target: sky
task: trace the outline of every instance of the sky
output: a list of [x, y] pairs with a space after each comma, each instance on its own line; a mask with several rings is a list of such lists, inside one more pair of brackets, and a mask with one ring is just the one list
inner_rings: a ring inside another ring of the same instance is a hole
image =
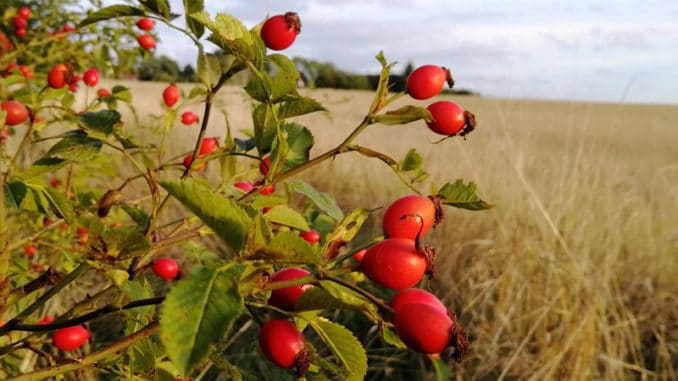
[[[678, 0], [486, 0], [466, 1], [440, 0], [289, 0], [205, 0], [205, 7], [212, 17], [219, 12], [228, 13], [242, 20], [248, 28], [268, 17], [288, 11], [296, 11], [302, 19], [302, 30], [293, 46], [283, 52], [289, 56], [297, 56], [335, 64], [337, 68], [356, 73], [377, 73], [381, 67], [374, 57], [381, 49], [389, 62], [398, 61], [394, 72], [402, 71], [409, 61], [415, 65], [434, 64], [450, 67], [458, 88], [469, 89], [489, 97], [644, 103], [678, 103]], [[195, 48], [187, 39], [165, 27], [159, 27], [160, 41], [156, 54], [165, 54], [184, 64], [194, 64]], [[172, 12], [182, 13], [182, 0], [171, 0]]]

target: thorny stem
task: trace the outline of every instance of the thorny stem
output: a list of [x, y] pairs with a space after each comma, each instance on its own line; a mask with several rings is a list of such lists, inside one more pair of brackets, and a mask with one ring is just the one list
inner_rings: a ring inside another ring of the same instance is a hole
[[155, 334], [159, 331], [159, 326], [158, 322], [153, 322], [139, 331], [85, 356], [77, 359], [72, 362], [37, 370], [33, 372], [9, 379], [6, 381], [35, 381], [45, 379], [49, 377], [89, 367], [94, 367], [99, 362], [103, 360], [108, 361], [122, 353], [125, 349], [134, 344]]

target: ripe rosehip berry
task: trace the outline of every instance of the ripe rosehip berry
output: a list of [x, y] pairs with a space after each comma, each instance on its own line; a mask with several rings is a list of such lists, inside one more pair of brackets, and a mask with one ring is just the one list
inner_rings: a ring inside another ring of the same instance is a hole
[[245, 192], [249, 192], [253, 190], [254, 188], [254, 186], [249, 182], [237, 182], [233, 184], [234, 186], [235, 187], [244, 191]]
[[410, 288], [399, 291], [391, 300], [390, 305], [396, 313], [403, 308], [408, 308], [412, 305], [421, 304], [427, 304], [437, 309], [446, 314], [448, 313], [447, 307], [433, 294], [425, 290], [414, 288]]
[[24, 252], [25, 255], [33, 255], [36, 251], [36, 250], [35, 246], [31, 246], [33, 245], [25, 247]]
[[51, 88], [57, 89], [62, 88], [72, 81], [73, 74], [69, 66], [65, 64], [56, 64], [51, 70], [48, 76], [48, 83]]
[[369, 279], [384, 287], [397, 290], [403, 289], [411, 287], [420, 281], [426, 272], [428, 265], [425, 255], [417, 250], [413, 240], [405, 238], [389, 238], [374, 245], [367, 250], [360, 265], [363, 272]]
[[145, 31], [149, 31], [153, 29], [154, 25], [154, 21], [150, 18], [145, 17], [140, 19], [136, 22], [136, 26], [140, 29]]
[[78, 88], [78, 87], [77, 83], [73, 82], [69, 84], [69, 90], [72, 92], [76, 92]]
[[17, 28], [15, 31], [15, 35], [18, 37], [24, 37], [27, 33], [27, 29], [25, 28]]
[[5, 124], [11, 126], [19, 125], [23, 123], [27, 120], [29, 116], [29, 112], [28, 108], [21, 103], [14, 101], [2, 101], [0, 104], [0, 108], [6, 112], [5, 120]]
[[[54, 178], [50, 180], [50, 186], [54, 188], [58, 187], [60, 184], [61, 183], [59, 179], [58, 178]], [[80, 229], [79, 227], [78, 229]]]
[[67, 23], [62, 28], [62, 32], [67, 33], [74, 31], [76, 29], [73, 26]]
[[444, 86], [445, 82], [448, 82], [449, 86], [452, 87], [453, 83], [451, 76], [448, 69], [434, 65], [424, 65], [411, 72], [406, 81], [407, 91], [412, 98], [421, 100], [433, 97], [439, 94]]
[[296, 365], [298, 369], [298, 374], [303, 375], [308, 368], [308, 355], [306, 349], [306, 342], [302, 333], [297, 329], [295, 325], [285, 320], [275, 320], [269, 320], [262, 325], [258, 340], [262, 353], [273, 363], [283, 368], [290, 368]]
[[20, 71], [25, 78], [31, 79], [35, 76], [33, 74], [27, 66], [23, 65], [19, 66], [19, 68]]
[[95, 68], [90, 68], [84, 73], [83, 80], [86, 85], [92, 87], [97, 85], [99, 81], [99, 71]]
[[436, 219], [436, 205], [432, 200], [425, 196], [413, 195], [407, 195], [393, 202], [384, 213], [382, 226], [384, 231], [388, 237], [395, 237], [406, 238], [414, 240], [418, 236], [423, 237], [434, 224]]
[[32, 13], [31, 9], [27, 7], [22, 7], [18, 9], [18, 16], [25, 19], [29, 19], [31, 17]]
[[260, 161], [259, 166], [260, 173], [265, 176], [268, 172], [271, 164], [271, 161], [270, 156], [266, 156]]
[[154, 261], [152, 268], [155, 274], [164, 279], [169, 280], [175, 279], [179, 272], [179, 267], [177, 263], [173, 259], [169, 258], [159, 258]]
[[16, 16], [12, 18], [12, 22], [17, 30], [22, 29], [24, 29], [25, 30], [27, 26], [27, 19], [19, 16]]
[[268, 195], [272, 194], [275, 190], [275, 184], [271, 184], [265, 187], [260, 190], [260, 194], [264, 195]]
[[42, 320], [41, 320], [36, 324], [40, 325], [44, 325], [52, 323], [54, 320], [53, 316], [47, 315], [45, 316], [44, 316]]
[[211, 138], [204, 138], [201, 144], [201, 145], [198, 156], [201, 157], [209, 154], [213, 152], [218, 146], [218, 138], [214, 137], [209, 137]]
[[163, 92], [163, 98], [164, 102], [167, 107], [171, 107], [177, 103], [179, 99], [179, 90], [176, 85], [172, 83], [165, 88]]
[[353, 255], [353, 259], [357, 261], [358, 262], [362, 262], [363, 259], [365, 254], [367, 251], [367, 249], [362, 249], [360, 250], [354, 254]]
[[[189, 168], [190, 167], [193, 160], [193, 154], [189, 154], [184, 157], [183, 163], [182, 163], [185, 168]], [[200, 164], [196, 167], [192, 168], [196, 171], [200, 171], [204, 169], [206, 167], [207, 163], [206, 162]]]
[[443, 100], [430, 104], [427, 108], [432, 115], [434, 121], [430, 122], [427, 122], [427, 126], [433, 131], [439, 134], [446, 135], [454, 135], [462, 131], [466, 123], [466, 119], [464, 109], [455, 103], [450, 101]]
[[97, 90], [97, 96], [100, 98], [110, 97], [112, 94], [108, 90], [104, 88], [101, 88]]
[[[268, 303], [273, 306], [286, 310], [293, 310], [298, 299], [305, 291], [314, 286], [308, 284], [294, 286], [272, 290], [271, 295], [268, 300]], [[280, 270], [269, 277], [269, 282], [288, 280], [299, 278], [309, 275], [311, 273], [305, 269], [297, 268], [287, 268]]]
[[137, 40], [140, 46], [146, 50], [150, 50], [154, 48], [156, 44], [153, 36], [149, 34], [145, 34], [138, 36]]
[[451, 330], [454, 325], [452, 320], [447, 313], [429, 304], [410, 304], [396, 311], [392, 319], [396, 332], [403, 342], [409, 347], [419, 352], [429, 354], [438, 353], [444, 350], [449, 345], [451, 337]]
[[90, 338], [90, 332], [82, 326], [74, 326], [56, 330], [53, 335], [53, 342], [57, 348], [63, 351], [71, 351], [79, 348]]
[[188, 112], [184, 112], [181, 116], [182, 123], [186, 125], [189, 125], [197, 123], [199, 119], [197, 115], [197, 114], [194, 113], [189, 111]]
[[313, 229], [310, 230], [305, 232], [301, 232], [300, 235], [303, 239], [312, 244], [318, 243], [321, 239], [321, 236], [319, 232]]
[[80, 235], [88, 234], [89, 233], [89, 229], [84, 227], [77, 227], [76, 229], [76, 233]]
[[262, 27], [260, 34], [262, 39], [267, 47], [274, 50], [282, 50], [292, 45], [297, 36], [300, 32], [301, 28], [301, 22], [297, 14], [293, 12], [288, 12], [283, 15], [276, 15], [266, 20]]

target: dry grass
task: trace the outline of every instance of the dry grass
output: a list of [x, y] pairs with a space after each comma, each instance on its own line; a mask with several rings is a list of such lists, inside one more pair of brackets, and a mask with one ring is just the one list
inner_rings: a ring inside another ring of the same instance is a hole
[[[439, 250], [439, 271], [432, 288], [459, 313], [472, 338], [472, 357], [452, 371], [459, 380], [529, 379], [536, 380], [632, 379], [667, 380], [678, 378], [678, 260], [678, 152], [677, 107], [501, 100], [464, 97], [455, 100], [478, 115], [480, 126], [467, 140], [453, 139], [435, 145], [430, 143], [438, 138], [421, 123], [395, 127], [372, 126], [357, 142], [399, 158], [413, 145], [425, 156], [427, 166], [438, 185], [459, 178], [475, 181], [483, 198], [497, 205], [492, 211], [472, 212], [448, 209], [445, 221], [426, 238]], [[408, 191], [386, 166], [375, 160], [369, 162], [348, 154], [320, 166], [303, 177], [322, 190], [333, 193], [344, 208], [384, 206]], [[312, 155], [330, 147], [359, 123], [372, 98], [369, 92], [317, 90], [309, 92], [332, 112], [298, 118], [317, 136]], [[229, 120], [233, 129], [250, 128], [249, 107], [237, 89], [227, 89]], [[159, 111], [161, 84], [131, 84], [140, 112]], [[189, 150], [188, 140], [178, 138], [198, 132], [182, 126], [173, 131], [177, 150]], [[209, 135], [225, 136], [223, 117], [216, 117]], [[379, 235], [377, 214], [368, 229]]]

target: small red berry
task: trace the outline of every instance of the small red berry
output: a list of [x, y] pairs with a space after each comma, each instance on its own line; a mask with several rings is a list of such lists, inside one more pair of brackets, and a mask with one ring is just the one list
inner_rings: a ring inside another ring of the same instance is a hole
[[[184, 159], [182, 163], [185, 168], [189, 168], [190, 167], [193, 160], [193, 154], [189, 154], [184, 157]], [[206, 162], [201, 164], [194, 168], [195, 171], [200, 171], [204, 169], [206, 167], [207, 163]]]
[[71, 82], [73, 75], [71, 70], [69, 66], [65, 64], [56, 64], [51, 70], [48, 76], [48, 82], [49, 86], [56, 89], [63, 88], [67, 84]]
[[152, 268], [155, 274], [164, 279], [169, 280], [175, 279], [179, 272], [179, 267], [177, 263], [173, 259], [169, 258], [159, 258], [154, 261]]
[[77, 227], [76, 229], [76, 233], [80, 235], [88, 234], [89, 233], [89, 229], [84, 227]]
[[57, 178], [52, 178], [50, 181], [50, 186], [54, 188], [58, 187], [60, 184], [61, 183], [59, 179]]
[[44, 325], [52, 323], [54, 320], [53, 316], [47, 315], [45, 316], [44, 316], [42, 320], [41, 320], [36, 324], [40, 325]]
[[140, 29], [145, 31], [149, 31], [153, 29], [154, 25], [154, 21], [149, 18], [146, 17], [139, 19], [136, 24], [136, 26]]
[[297, 14], [293, 12], [288, 12], [283, 15], [276, 15], [266, 20], [262, 27], [260, 34], [262, 39], [267, 47], [274, 50], [282, 50], [292, 45], [301, 29], [301, 22]]
[[272, 194], [275, 190], [275, 184], [271, 184], [261, 189], [260, 194], [264, 195], [268, 195]]
[[12, 18], [12, 21], [14, 25], [17, 30], [22, 29], [25, 31], [25, 30], [27, 27], [27, 19], [19, 16], [16, 16]]
[[68, 33], [73, 31], [76, 29], [73, 26], [67, 23], [63, 26], [62, 30], [64, 33]]
[[384, 231], [388, 237], [394, 237], [407, 238], [413, 240], [418, 236], [423, 237], [434, 224], [436, 217], [436, 206], [434, 202], [426, 196], [414, 195], [407, 195], [393, 202], [384, 213], [382, 226]]
[[184, 112], [181, 116], [182, 123], [186, 125], [189, 125], [197, 123], [199, 118], [198, 117], [195, 113], [188, 111], [189, 112]]
[[101, 88], [97, 90], [97, 96], [101, 98], [110, 97], [112, 94], [108, 90], [104, 88]]
[[448, 312], [447, 307], [434, 295], [426, 290], [415, 288], [410, 288], [399, 291], [391, 300], [390, 305], [396, 313], [404, 308], [409, 308], [410, 305], [425, 304], [432, 306], [446, 315]]
[[421, 100], [428, 99], [437, 95], [440, 93], [444, 86], [445, 82], [452, 83], [451, 77], [448, 70], [439, 66], [433, 65], [424, 65], [411, 72], [406, 81], [407, 91], [412, 98]]
[[17, 28], [15, 32], [15, 35], [18, 37], [24, 37], [27, 33], [27, 29], [25, 28]]
[[83, 80], [86, 85], [92, 87], [97, 85], [99, 81], [99, 71], [95, 68], [90, 68], [84, 73]]
[[209, 154], [213, 152], [218, 146], [218, 138], [214, 137], [210, 137], [208, 138], [204, 138], [201, 144], [200, 150], [198, 155], [201, 157]]
[[262, 353], [273, 363], [283, 368], [290, 368], [296, 365], [301, 368], [297, 373], [302, 374], [308, 369], [308, 363], [304, 361], [303, 357], [307, 356], [306, 347], [306, 342], [302, 333], [290, 321], [273, 319], [267, 321], [262, 325], [258, 340]]
[[396, 332], [403, 342], [409, 347], [419, 352], [429, 354], [438, 353], [444, 350], [449, 345], [451, 337], [451, 330], [454, 324], [448, 314], [429, 304], [411, 304], [397, 311], [392, 320]]
[[249, 192], [253, 190], [254, 188], [254, 186], [249, 182], [237, 182], [233, 184], [234, 186], [235, 187], [244, 191], [245, 192]]
[[301, 232], [300, 235], [304, 240], [312, 244], [318, 243], [321, 239], [321, 236], [319, 232], [313, 229], [310, 230], [305, 232]]
[[265, 176], [268, 172], [271, 164], [271, 161], [270, 156], [266, 156], [260, 161], [259, 166], [260, 173]]
[[[272, 290], [268, 302], [271, 305], [286, 310], [293, 310], [298, 298], [308, 289], [313, 286], [309, 284], [305, 284]], [[309, 275], [311, 273], [305, 269], [297, 268], [287, 268], [280, 270], [269, 277], [269, 282], [288, 280], [299, 278]]]
[[19, 125], [23, 123], [27, 120], [29, 116], [29, 112], [28, 108], [21, 103], [14, 101], [2, 101], [0, 104], [0, 108], [6, 112], [5, 120], [5, 124], [11, 126]]
[[428, 266], [428, 262], [425, 255], [419, 252], [416, 248], [413, 240], [405, 238], [388, 238], [376, 244], [368, 249], [364, 256], [360, 266], [364, 274], [372, 281], [384, 287], [397, 290], [403, 289], [411, 287], [420, 281], [426, 273]]
[[177, 103], [179, 99], [179, 90], [176, 85], [172, 83], [165, 88], [163, 92], [163, 98], [164, 102], [167, 107], [171, 107]]
[[137, 40], [140, 46], [146, 50], [150, 50], [154, 48], [156, 44], [153, 36], [149, 34], [145, 34], [138, 36]]
[[25, 247], [24, 252], [24, 254], [29, 256], [34, 254], [36, 251], [36, 247], [31, 245], [32, 246], [29, 246]]
[[74, 326], [55, 330], [53, 337], [53, 342], [57, 348], [63, 351], [71, 351], [79, 348], [89, 339], [90, 335], [88, 330], [81, 326]]
[[31, 17], [32, 13], [31, 9], [27, 7], [22, 7], [18, 9], [18, 16], [24, 18], [24, 19], [28, 19]]
[[463, 108], [453, 102], [444, 100], [433, 103], [427, 107], [433, 118], [433, 122], [427, 122], [427, 126], [433, 131], [439, 134], [446, 135], [454, 135], [462, 131], [466, 124], [466, 116]]

